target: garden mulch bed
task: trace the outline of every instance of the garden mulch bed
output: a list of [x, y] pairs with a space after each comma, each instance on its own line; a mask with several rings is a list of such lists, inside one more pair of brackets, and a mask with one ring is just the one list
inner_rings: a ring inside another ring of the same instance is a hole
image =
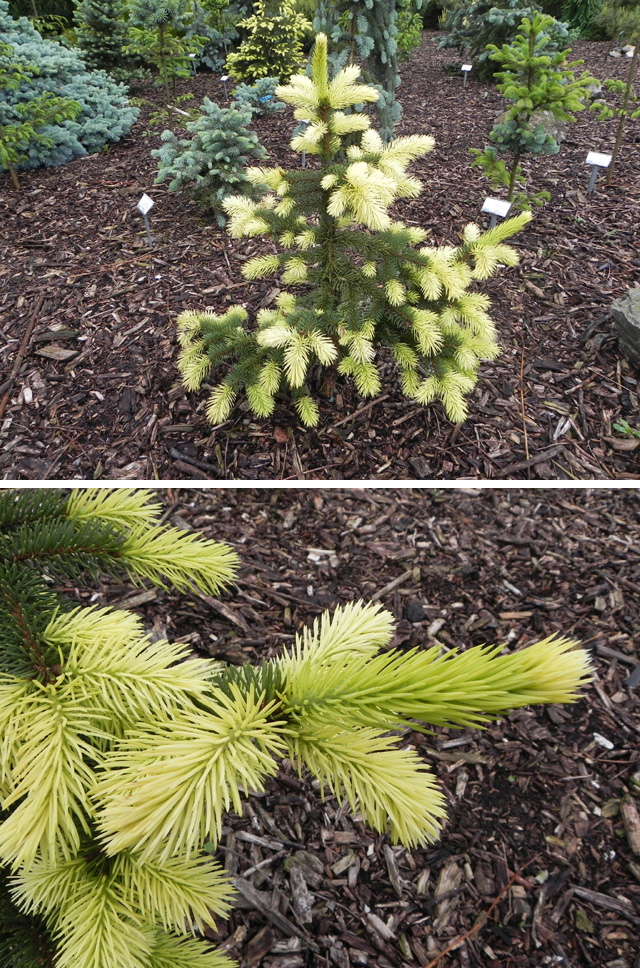
[[567, 490], [242, 489], [162, 490], [166, 522], [232, 543], [242, 562], [237, 584], [220, 598], [178, 596], [155, 590], [132, 595], [127, 586], [108, 583], [90, 601], [139, 607], [150, 632], [190, 642], [195, 650], [235, 664], [274, 656], [325, 609], [356, 599], [381, 601], [396, 617], [395, 647], [464, 647], [498, 640], [512, 650], [553, 633], [580, 639], [591, 652], [597, 677], [578, 704], [520, 709], [482, 731], [435, 729], [433, 734], [407, 733], [403, 740], [417, 748], [434, 771], [450, 805], [441, 840], [420, 850], [392, 846], [329, 797], [323, 802], [309, 777], [298, 777], [286, 762], [262, 794], [249, 796], [243, 816], [226, 822], [219, 857], [234, 874], [240, 895], [237, 909], [210, 936], [247, 968], [347, 968], [364, 965], [374, 968], [541, 968], [640, 968], [640, 857], [633, 850], [619, 811], [621, 799], [640, 778], [640, 660], [632, 642], [640, 619], [640, 495], [634, 489]]
[[[497, 362], [483, 365], [465, 424], [451, 426], [438, 404], [424, 409], [401, 397], [390, 363], [380, 399], [364, 402], [350, 384], [337, 384], [333, 398], [322, 398], [319, 427], [305, 431], [284, 399], [271, 419], [257, 420], [243, 408], [214, 430], [204, 418], [204, 396], [184, 393], [176, 369], [175, 317], [185, 308], [224, 308], [239, 301], [253, 310], [270, 303], [278, 290], [272, 280], [248, 283], [240, 276], [241, 263], [267, 243], [261, 240], [232, 240], [186, 197], [153, 184], [157, 164], [148, 154], [159, 142], [158, 130], [143, 138], [146, 122], [140, 119], [129, 137], [103, 152], [59, 168], [24, 173], [22, 192], [13, 192], [5, 175], [0, 177], [0, 309], [1, 399], [29, 319], [35, 314], [35, 329], [0, 427], [0, 474], [6, 479], [524, 479], [640, 479], [640, 440], [624, 439], [611, 425], [621, 418], [638, 425], [638, 374], [620, 353], [609, 312], [610, 302], [639, 281], [640, 163], [637, 122], [629, 123], [614, 185], [607, 190], [601, 178], [593, 195], [587, 195], [586, 150], [610, 151], [616, 126], [586, 111], [579, 115], [558, 155], [537, 160], [532, 167], [534, 188], [550, 190], [554, 198], [515, 241], [522, 262], [482, 286], [490, 294], [503, 352]], [[453, 243], [465, 223], [476, 219], [488, 185], [479, 170], [470, 168], [469, 147], [482, 147], [503, 101], [495, 88], [472, 79], [463, 90], [460, 74], [444, 73], [457, 52], [436, 50], [432, 34], [425, 34], [421, 47], [404, 68], [400, 96], [405, 112], [397, 133], [434, 133], [437, 149], [414, 166], [425, 187], [421, 198], [397, 206], [398, 215], [429, 230], [433, 244]], [[273, 164], [298, 164], [290, 148], [291, 116], [289, 110], [255, 123]], [[629, 61], [607, 57], [610, 44], [578, 42], [573, 51], [597, 77], [624, 77]], [[205, 74], [182, 84], [181, 91], [223, 100], [219, 79]], [[156, 201], [150, 217], [156, 246], [147, 248], [136, 203], [144, 190]]]

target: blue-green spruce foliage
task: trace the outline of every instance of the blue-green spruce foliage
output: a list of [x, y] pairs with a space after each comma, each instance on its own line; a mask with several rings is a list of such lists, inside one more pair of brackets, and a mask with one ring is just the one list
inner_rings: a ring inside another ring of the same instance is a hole
[[223, 108], [205, 97], [202, 107], [202, 116], [195, 121], [187, 122], [185, 126], [194, 137], [186, 139], [177, 137], [173, 131], [165, 130], [162, 134], [163, 146], [150, 153], [160, 161], [156, 183], [169, 182], [169, 191], [186, 189], [195, 196], [202, 207], [215, 212], [219, 225], [227, 223], [220, 206], [225, 197], [236, 194], [255, 195], [257, 188], [247, 180], [244, 169], [255, 160], [260, 161], [268, 157], [265, 148], [259, 143], [258, 136], [246, 128], [251, 121], [251, 110], [233, 107]]
[[[385, 142], [394, 138], [394, 125], [401, 117], [402, 109], [394, 94], [400, 83], [398, 68], [398, 0], [317, 0], [315, 18], [313, 22], [314, 32], [327, 34], [331, 41], [329, 58], [332, 72], [336, 73], [346, 65], [347, 61], [355, 56], [363, 63], [363, 78], [378, 90], [379, 96], [376, 106], [380, 135]], [[414, 0], [415, 10], [421, 10], [424, 0]]]
[[[498, 69], [491, 59], [487, 46], [492, 44], [501, 47], [515, 39], [519, 26], [525, 18], [532, 20], [540, 6], [519, 0], [463, 0], [451, 8], [444, 25], [445, 34], [438, 44], [440, 48], [457, 47], [474, 62], [474, 76], [483, 79], [490, 79]], [[576, 32], [571, 31], [568, 24], [554, 19], [548, 30], [549, 50], [562, 50], [576, 36]]]
[[217, 24], [212, 22], [212, 16], [201, 4], [194, 0], [192, 20], [186, 30], [185, 37], [189, 39], [194, 36], [206, 39], [206, 43], [193, 60], [197, 69], [204, 67], [214, 72], [219, 72], [223, 70], [227, 55], [232, 43], [238, 39], [239, 35], [229, 16], [219, 16]]
[[55, 167], [82, 156], [96, 152], [110, 142], [116, 142], [129, 132], [139, 112], [127, 103], [127, 93], [124, 86], [115, 82], [103, 71], [88, 71], [80, 52], [68, 49], [55, 41], [44, 40], [27, 18], [13, 19], [9, 14], [7, 0], [0, 0], [0, 38], [12, 47], [17, 62], [35, 66], [39, 73], [23, 83], [17, 90], [0, 90], [0, 123], [9, 125], [22, 120], [18, 107], [45, 93], [50, 93], [79, 103], [82, 109], [75, 119], [68, 119], [41, 129], [52, 143], [34, 142], [28, 146], [26, 158], [19, 165], [22, 170], [41, 166]]
[[262, 117], [284, 108], [285, 104], [276, 97], [275, 90], [279, 83], [278, 78], [266, 77], [258, 80], [253, 85], [239, 84], [234, 88], [232, 106], [251, 110], [253, 116]]

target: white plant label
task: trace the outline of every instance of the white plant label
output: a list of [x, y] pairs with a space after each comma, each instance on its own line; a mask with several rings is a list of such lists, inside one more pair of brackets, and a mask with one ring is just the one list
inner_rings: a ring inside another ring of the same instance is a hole
[[144, 215], [146, 215], [154, 205], [154, 201], [147, 195], [143, 194], [140, 200], [137, 205], [137, 209]]
[[487, 213], [504, 218], [510, 211], [512, 203], [508, 201], [490, 197], [488, 197], [484, 200], [481, 211]]
[[612, 154], [607, 154], [595, 152], [589, 152], [586, 159], [586, 164], [604, 168], [608, 168], [612, 159]]
[[463, 64], [461, 68], [462, 72], [468, 72], [472, 70], [473, 65], [471, 64]]
[[229, 79], [229, 75], [224, 75], [220, 77], [221, 82], [226, 83]]

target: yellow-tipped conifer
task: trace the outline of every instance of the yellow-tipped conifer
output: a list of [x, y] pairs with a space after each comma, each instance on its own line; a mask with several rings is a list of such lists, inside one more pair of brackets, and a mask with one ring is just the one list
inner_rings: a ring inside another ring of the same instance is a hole
[[[317, 777], [321, 787], [347, 803], [372, 828], [409, 848], [437, 838], [446, 804], [434, 776], [397, 730], [437, 725], [476, 726], [521, 704], [573, 702], [591, 677], [587, 654], [573, 641], [552, 637], [508, 655], [498, 646], [443, 653], [438, 647], [403, 651], [388, 648], [393, 636], [393, 617], [378, 605], [352, 603], [321, 617], [280, 656], [256, 666], [227, 666], [191, 656], [185, 645], [149, 638], [138, 618], [119, 608], [65, 606], [42, 575], [43, 563], [68, 584], [88, 574], [132, 572], [162, 586], [166, 580], [211, 591], [231, 581], [235, 560], [230, 550], [191, 533], [186, 544], [160, 525], [150, 491], [117, 490], [38, 493], [27, 490], [0, 493], [0, 952], [20, 952], [20, 961], [1, 961], [11, 968], [40, 968], [41, 958], [66, 968], [232, 968], [232, 961], [196, 936], [228, 911], [233, 890], [225, 873], [202, 852], [207, 841], [219, 841], [225, 811], [240, 811], [247, 792], [261, 789], [284, 755]], [[349, 346], [356, 379], [374, 379], [366, 342], [351, 337]], [[413, 348], [397, 343], [399, 364], [411, 369]], [[300, 394], [295, 404], [310, 413], [314, 401]], [[265, 370], [265, 387], [278, 375]], [[274, 318], [288, 306], [284, 296]]]
[[[458, 311], [457, 303], [467, 297], [474, 282], [493, 275], [500, 265], [514, 265], [518, 256], [503, 243], [531, 218], [527, 212], [483, 234], [473, 225], [464, 230], [461, 245], [435, 248], [423, 245], [427, 233], [394, 219], [391, 208], [398, 199], [417, 197], [423, 186], [406, 169], [434, 148], [434, 139], [425, 133], [399, 137], [387, 143], [371, 127], [369, 115], [354, 108], [378, 100], [379, 91], [359, 81], [360, 69], [352, 63], [329, 78], [326, 35], [317, 35], [310, 78], [300, 73], [276, 89], [277, 96], [295, 107], [294, 116], [305, 123], [291, 142], [293, 150], [318, 157], [319, 166], [288, 172], [280, 168], [250, 168], [246, 174], [252, 184], [269, 186], [270, 191], [257, 202], [242, 196], [228, 197], [224, 204], [233, 238], [267, 235], [278, 242], [282, 250], [251, 258], [242, 269], [249, 281], [279, 274], [281, 283], [299, 288], [298, 295], [274, 315], [258, 314], [257, 327], [241, 322], [241, 333], [223, 323], [212, 327], [209, 314], [191, 310], [178, 317], [182, 352], [178, 363], [187, 389], [197, 389], [219, 363], [230, 362], [225, 378], [213, 387], [207, 413], [213, 422], [227, 419], [234, 399], [244, 390], [252, 410], [261, 417], [273, 413], [278, 390], [289, 388], [302, 422], [310, 426], [318, 422], [318, 407], [312, 400], [314, 367], [331, 365], [354, 382], [362, 396], [374, 396], [382, 390], [380, 367], [387, 347], [398, 364], [403, 393], [423, 405], [440, 399], [450, 420], [463, 420], [481, 363], [499, 354], [494, 326], [483, 308], [475, 313], [473, 301], [467, 301], [468, 311]], [[432, 313], [430, 327], [417, 325], [414, 311]], [[334, 350], [330, 353], [308, 337], [318, 331]], [[272, 363], [268, 385], [259, 376]], [[367, 342], [367, 359], [362, 359], [363, 340]]]

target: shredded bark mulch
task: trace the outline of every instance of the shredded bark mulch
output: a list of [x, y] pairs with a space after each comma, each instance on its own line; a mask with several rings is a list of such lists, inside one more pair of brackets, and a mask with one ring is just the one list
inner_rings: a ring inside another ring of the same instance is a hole
[[[59, 168], [23, 173], [21, 193], [13, 191], [6, 176], [0, 176], [0, 351], [4, 373], [0, 396], [11, 390], [0, 428], [0, 474], [6, 479], [566, 479], [639, 479], [640, 439], [626, 438], [611, 426], [620, 418], [638, 426], [638, 373], [620, 353], [610, 314], [610, 304], [639, 279], [640, 171], [637, 122], [628, 123], [614, 185], [605, 189], [603, 176], [588, 196], [587, 150], [611, 151], [616, 125], [584, 110], [570, 127], [560, 153], [531, 163], [533, 190], [547, 188], [554, 198], [514, 241], [522, 261], [481, 286], [490, 294], [503, 352], [497, 362], [483, 364], [466, 423], [453, 427], [438, 405], [420, 408], [401, 396], [392, 363], [384, 364], [384, 393], [375, 401], [362, 400], [350, 383], [337, 383], [332, 396], [322, 397], [319, 428], [306, 431], [285, 399], [270, 420], [258, 420], [242, 408], [213, 430], [204, 417], [205, 394], [185, 394], [176, 369], [175, 317], [185, 308], [224, 309], [239, 301], [253, 311], [272, 302], [278, 290], [273, 280], [246, 283], [240, 272], [243, 261], [269, 244], [262, 240], [231, 240], [212, 218], [203, 217], [191, 199], [153, 184], [157, 165], [148, 152], [159, 144], [159, 127], [147, 138], [147, 109], [128, 138], [104, 151]], [[486, 220], [478, 211], [490, 189], [481, 172], [470, 167], [469, 147], [482, 148], [503, 101], [495, 87], [445, 72], [456, 52], [437, 50], [433, 34], [425, 34], [420, 48], [403, 70], [399, 93], [405, 113], [397, 133], [433, 133], [437, 149], [414, 166], [425, 187], [421, 198], [397, 205], [397, 216], [429, 230], [432, 244], [454, 244], [465, 223]], [[254, 122], [273, 164], [294, 165], [299, 161], [289, 147], [292, 119], [289, 107], [283, 113]], [[578, 42], [573, 51], [596, 77], [624, 77], [628, 60], [608, 58], [609, 44]], [[204, 74], [180, 85], [182, 91], [224, 102], [219, 78]], [[148, 249], [137, 204], [143, 190], [156, 201], [150, 216], [155, 245]], [[10, 380], [28, 324], [34, 324], [15, 383]], [[161, 95], [149, 86], [144, 94], [159, 101]]]
[[395, 648], [462, 647], [502, 641], [510, 651], [554, 633], [580, 639], [591, 652], [597, 679], [576, 705], [522, 708], [481, 731], [436, 728], [431, 736], [406, 731], [402, 741], [415, 747], [436, 774], [450, 806], [441, 840], [429, 847], [408, 850], [371, 831], [330, 796], [323, 801], [309, 776], [298, 777], [286, 761], [262, 794], [249, 796], [242, 818], [228, 818], [218, 856], [233, 874], [239, 893], [236, 909], [209, 936], [248, 968], [352, 968], [541, 968], [640, 968], [640, 843], [632, 812], [640, 794], [640, 661], [633, 640], [640, 618], [640, 498], [636, 490], [288, 490], [162, 490], [166, 522], [232, 543], [243, 562], [235, 587], [219, 598], [178, 596], [155, 590], [132, 593], [126, 586], [108, 583], [90, 601], [140, 608], [150, 632], [190, 642], [195, 651], [236, 664], [274, 656], [325, 609], [357, 599], [379, 601], [396, 616]]

